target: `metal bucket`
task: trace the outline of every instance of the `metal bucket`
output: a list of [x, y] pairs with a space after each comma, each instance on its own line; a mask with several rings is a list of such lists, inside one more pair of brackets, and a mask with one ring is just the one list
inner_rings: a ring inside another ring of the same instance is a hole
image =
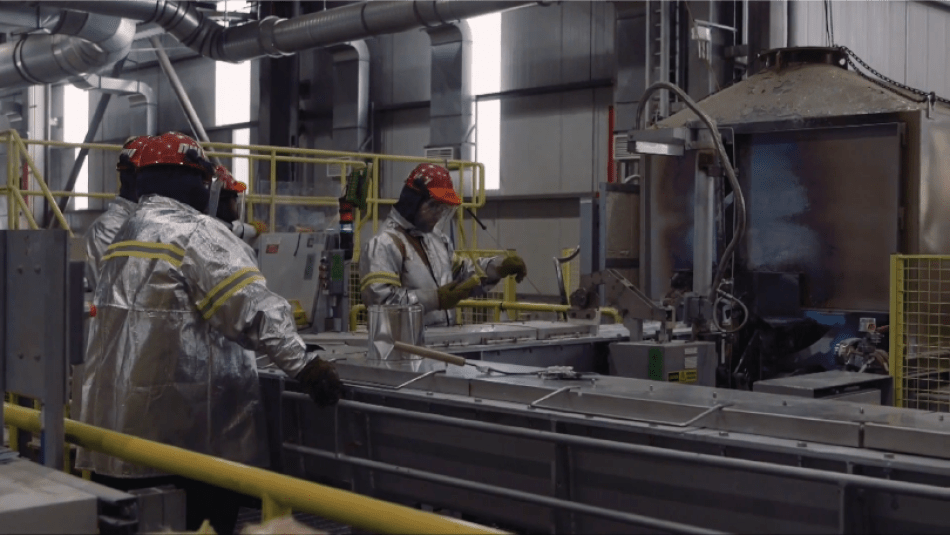
[[397, 341], [414, 345], [424, 345], [423, 307], [419, 305], [373, 305], [368, 307], [368, 359], [385, 360], [414, 360], [420, 358], [395, 349], [393, 343]]

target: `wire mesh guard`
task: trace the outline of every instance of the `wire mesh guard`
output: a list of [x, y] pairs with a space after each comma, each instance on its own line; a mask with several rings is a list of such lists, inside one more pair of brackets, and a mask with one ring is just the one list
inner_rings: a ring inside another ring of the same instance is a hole
[[892, 276], [890, 324], [891, 349], [890, 368], [895, 383], [895, 404], [902, 407], [934, 411], [950, 412], [950, 256], [924, 256], [896, 255], [892, 258]]

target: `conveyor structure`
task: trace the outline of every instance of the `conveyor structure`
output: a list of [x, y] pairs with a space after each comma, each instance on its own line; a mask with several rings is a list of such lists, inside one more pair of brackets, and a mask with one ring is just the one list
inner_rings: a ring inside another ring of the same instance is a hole
[[701, 532], [770, 533], [947, 532], [950, 520], [945, 513], [950, 496], [950, 425], [941, 414], [887, 407], [587, 374], [580, 380], [544, 379], [539, 368], [492, 362], [495, 374], [428, 360], [369, 361], [359, 346], [324, 344], [321, 356], [334, 360], [347, 386], [346, 398], [334, 409], [318, 410], [277, 371], [260, 372], [272, 426], [271, 450], [283, 472], [399, 502], [450, 509], [475, 520], [518, 531], [549, 531], [558, 533]]

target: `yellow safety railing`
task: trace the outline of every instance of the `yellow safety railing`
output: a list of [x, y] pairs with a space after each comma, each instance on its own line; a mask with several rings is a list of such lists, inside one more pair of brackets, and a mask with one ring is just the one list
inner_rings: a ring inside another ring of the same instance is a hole
[[892, 255], [891, 260], [891, 295], [889, 333], [890, 338], [889, 357], [889, 371], [894, 380], [894, 397], [896, 406], [934, 411], [950, 412], [950, 256], [938, 255]]
[[[82, 447], [167, 473], [178, 475], [262, 499], [262, 520], [290, 514], [291, 510], [308, 513], [374, 533], [437, 534], [493, 534], [505, 532], [387, 502], [257, 468], [111, 431], [66, 419], [65, 430], [67, 440]], [[40, 413], [35, 410], [4, 403], [4, 417], [7, 423], [30, 432], [39, 432], [41, 428]]]
[[[254, 219], [254, 209], [259, 206], [269, 208], [267, 218], [271, 229], [276, 228], [277, 205], [319, 206], [338, 206], [338, 196], [278, 195], [277, 164], [286, 162], [310, 165], [336, 165], [340, 167], [341, 186], [352, 169], [368, 168], [368, 181], [367, 214], [356, 213], [357, 222], [354, 237], [354, 261], [358, 260], [360, 231], [371, 221], [374, 234], [378, 230], [380, 205], [393, 205], [398, 199], [380, 198], [379, 191], [383, 164], [389, 162], [416, 163], [432, 163], [442, 165], [458, 173], [458, 189], [463, 195], [462, 207], [475, 211], [486, 203], [484, 166], [476, 162], [456, 160], [443, 160], [419, 157], [257, 145], [242, 145], [226, 143], [201, 143], [211, 157], [248, 160], [249, 174], [247, 197], [248, 220]], [[59, 224], [73, 234], [54, 199], [64, 197], [80, 197], [110, 199], [115, 197], [115, 193], [81, 193], [50, 190], [30, 155], [28, 147], [37, 146], [108, 151], [117, 153], [122, 149], [119, 145], [92, 143], [88, 144], [41, 140], [24, 140], [14, 129], [0, 133], [0, 142], [7, 145], [6, 179], [0, 191], [7, 199], [8, 215], [7, 228], [18, 229], [24, 223], [34, 230], [38, 227], [26, 200], [32, 196], [42, 196], [47, 200]], [[255, 192], [255, 166], [250, 163], [269, 162], [269, 174], [266, 180], [267, 191]], [[30, 178], [39, 186], [40, 190], [32, 190], [21, 187], [22, 170], [24, 162]], [[468, 245], [463, 238], [460, 249], [476, 248], [476, 222], [471, 220], [472, 242]], [[458, 216], [459, 231], [464, 235], [463, 219], [461, 209]]]

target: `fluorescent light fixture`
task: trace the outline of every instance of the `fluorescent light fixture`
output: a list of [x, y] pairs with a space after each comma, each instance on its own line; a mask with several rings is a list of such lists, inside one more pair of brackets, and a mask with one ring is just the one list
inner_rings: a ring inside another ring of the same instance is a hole
[[[89, 126], [89, 97], [85, 91], [70, 85], [64, 85], [64, 114], [63, 118], [64, 128], [64, 141], [72, 143], [82, 143]], [[89, 193], [88, 166], [88, 159], [87, 157], [78, 175], [74, 188], [75, 193]], [[89, 208], [89, 201], [87, 197], [75, 197], [73, 206], [75, 210], [84, 210]], [[73, 149], [74, 157], [77, 157], [80, 149]]]

